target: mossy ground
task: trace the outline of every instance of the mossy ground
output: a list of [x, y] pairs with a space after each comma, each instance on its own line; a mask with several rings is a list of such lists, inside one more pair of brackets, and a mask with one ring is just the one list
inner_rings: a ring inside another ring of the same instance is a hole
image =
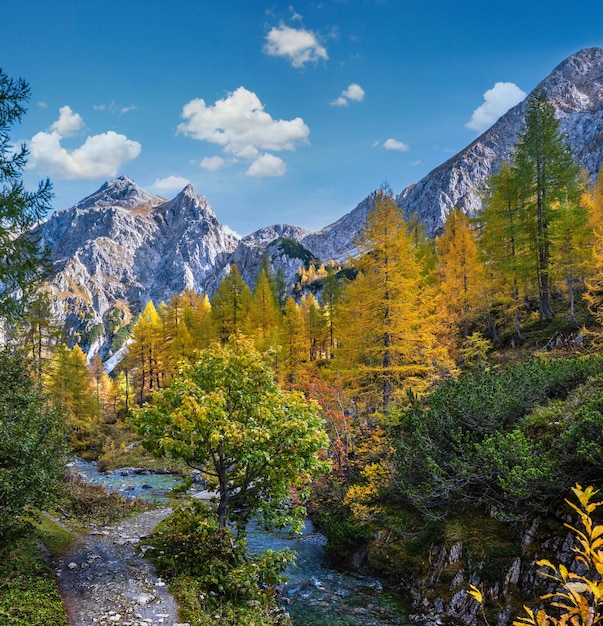
[[221, 602], [216, 598], [208, 598], [205, 586], [200, 581], [189, 575], [180, 575], [170, 580], [169, 589], [180, 606], [180, 618], [191, 626], [211, 626], [218, 624], [226, 626], [239, 626], [243, 624], [247, 626], [290, 626], [290, 621], [287, 615], [277, 606], [276, 601], [272, 596], [267, 595], [264, 601], [252, 601], [247, 603]]
[[67, 626], [67, 620], [56, 585], [54, 574], [41, 553], [36, 533], [32, 531], [12, 542], [10, 546], [0, 551], [0, 626]]

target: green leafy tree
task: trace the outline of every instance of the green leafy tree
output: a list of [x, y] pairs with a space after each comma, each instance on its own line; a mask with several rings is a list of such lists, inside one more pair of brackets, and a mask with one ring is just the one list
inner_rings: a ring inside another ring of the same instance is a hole
[[64, 441], [64, 421], [62, 415], [57, 409], [48, 407], [29, 372], [30, 364], [5, 347], [0, 353], [0, 459], [0, 543], [6, 542], [11, 533], [21, 525], [23, 515], [30, 506], [43, 507], [57, 491], [64, 469], [65, 456]]
[[318, 454], [328, 443], [317, 405], [305, 399], [302, 394], [282, 391], [275, 383], [273, 373], [250, 340], [238, 336], [225, 345], [216, 344], [211, 349], [200, 352], [198, 361], [191, 365], [184, 365], [171, 385], [153, 394], [151, 403], [136, 412], [133, 421], [148, 450], [159, 456], [168, 455], [182, 460], [192, 468], [199, 469], [218, 495], [217, 520], [223, 529], [229, 521], [234, 522], [240, 532], [244, 530], [250, 515], [258, 515], [269, 525], [284, 526], [290, 523], [299, 528], [305, 513], [298, 505], [302, 498], [293, 498], [292, 489], [299, 489], [298, 496], [303, 496], [303, 487], [314, 477], [326, 469]]

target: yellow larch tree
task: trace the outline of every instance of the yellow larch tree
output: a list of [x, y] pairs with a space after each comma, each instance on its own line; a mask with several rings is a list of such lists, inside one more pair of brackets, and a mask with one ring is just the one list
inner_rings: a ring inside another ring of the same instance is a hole
[[422, 268], [415, 255], [415, 249], [404, 218], [389, 189], [383, 188], [376, 193], [365, 226], [360, 233], [357, 245], [360, 255], [356, 262], [357, 276], [346, 288], [340, 311], [339, 324], [342, 331], [337, 356], [340, 369], [348, 386], [352, 387], [356, 396], [364, 401], [369, 409], [387, 408], [391, 401], [404, 395], [408, 391], [424, 392], [444, 372], [454, 368], [447, 350], [438, 340], [438, 333], [441, 327], [433, 291], [426, 289]]
[[266, 270], [262, 268], [259, 273], [255, 288], [249, 306], [246, 328], [249, 335], [253, 338], [256, 348], [262, 352], [278, 345], [280, 332], [281, 314]]
[[327, 322], [324, 314], [318, 302], [311, 292], [301, 298], [300, 306], [304, 323], [306, 345], [307, 349], [307, 353], [310, 361], [315, 361], [322, 358], [325, 358], [328, 353], [328, 339]]
[[138, 404], [142, 404], [150, 392], [160, 388], [165, 372], [160, 358], [161, 350], [161, 338], [163, 330], [161, 319], [152, 301], [148, 301], [132, 331], [132, 343], [129, 348], [125, 364], [133, 379]]
[[469, 328], [479, 315], [484, 305], [484, 268], [480, 258], [476, 242], [476, 236], [469, 219], [463, 211], [455, 208], [448, 215], [442, 235], [437, 239], [437, 271], [440, 278], [440, 288], [443, 296], [441, 300], [450, 317], [465, 338], [469, 336]]
[[285, 303], [285, 308], [282, 325], [282, 349], [280, 355], [280, 368], [283, 380], [286, 386], [289, 390], [293, 389], [294, 385], [297, 381], [304, 364], [308, 357], [307, 347], [307, 343], [304, 338], [304, 322], [300, 308], [292, 297], [288, 297]]
[[211, 341], [211, 306], [209, 298], [206, 294], [198, 294], [191, 290], [184, 293], [184, 299], [183, 320], [190, 334], [194, 348], [199, 350], [208, 348]]
[[85, 355], [77, 343], [71, 350], [64, 344], [58, 348], [51, 365], [46, 387], [52, 400], [61, 405], [65, 413], [70, 436], [70, 445], [78, 454], [86, 456], [91, 450], [99, 450], [102, 437], [101, 428], [102, 422], [98, 405], [95, 398], [94, 388], [88, 368]]

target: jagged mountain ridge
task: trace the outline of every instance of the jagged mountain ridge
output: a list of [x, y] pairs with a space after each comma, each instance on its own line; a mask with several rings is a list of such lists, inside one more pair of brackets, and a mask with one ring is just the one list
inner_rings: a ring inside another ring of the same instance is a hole
[[[522, 128], [527, 98], [510, 110], [466, 148], [428, 174], [417, 183], [406, 188], [397, 198], [398, 205], [407, 213], [416, 213], [432, 235], [442, 227], [451, 208], [456, 206], [473, 216], [482, 208], [481, 192], [489, 175], [498, 171], [503, 162], [510, 160], [514, 146]], [[577, 162], [592, 176], [597, 174], [603, 162], [603, 48], [586, 48], [569, 57], [556, 67], [535, 89], [543, 89], [556, 109], [561, 131], [565, 136]]]
[[[41, 243], [50, 247], [55, 274], [47, 285], [54, 312], [72, 330], [89, 332], [92, 328], [106, 325], [108, 313], [117, 302], [124, 302], [133, 311], [140, 311], [150, 298], [157, 302], [168, 300], [171, 295], [189, 288], [202, 292], [205, 287], [205, 278], [214, 272], [237, 247], [238, 239], [218, 221], [207, 200], [188, 186], [171, 201], [147, 193], [125, 176], [105, 184], [95, 193], [68, 209], [56, 212], [40, 227]], [[104, 331], [94, 345], [85, 346], [95, 353], [105, 341]]]
[[[170, 201], [142, 190], [128, 177], [106, 183], [97, 191], [70, 208], [55, 213], [41, 227], [42, 239], [51, 249], [56, 272], [49, 285], [55, 311], [70, 329], [106, 327], [108, 314], [117, 302], [124, 302], [134, 311], [139, 311], [150, 298], [157, 303], [189, 288], [212, 295], [230, 266], [236, 263], [247, 282], [253, 284], [263, 256], [267, 255], [274, 269], [280, 268], [289, 283], [311, 256], [325, 261], [344, 258], [355, 250], [354, 242], [365, 221], [374, 195], [369, 195], [350, 212], [332, 224], [315, 233], [293, 226], [281, 224], [265, 227], [239, 240], [220, 223], [206, 199], [189, 186]], [[482, 205], [479, 192], [485, 181], [511, 154], [522, 125], [525, 101], [509, 111], [487, 131], [466, 148], [399, 195], [396, 199], [407, 214], [416, 213], [432, 235], [442, 226], [451, 207], [455, 205], [474, 215]], [[588, 48], [577, 53], [559, 65], [540, 85], [557, 109], [561, 127], [580, 164], [592, 175], [596, 174], [603, 160], [603, 48]], [[89, 347], [92, 354], [101, 347], [106, 353], [106, 334]]]

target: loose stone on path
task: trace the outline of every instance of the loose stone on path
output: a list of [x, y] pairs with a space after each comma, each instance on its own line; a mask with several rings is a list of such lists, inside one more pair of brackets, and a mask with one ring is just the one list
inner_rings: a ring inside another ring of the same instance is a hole
[[146, 512], [118, 524], [90, 532], [76, 542], [58, 565], [57, 573], [59, 586], [69, 621], [70, 626], [188, 626], [178, 622], [177, 607], [164, 582], [158, 577], [151, 563], [140, 556], [138, 546], [141, 537], [150, 534], [157, 524], [170, 513], [170, 509], [165, 508]]

